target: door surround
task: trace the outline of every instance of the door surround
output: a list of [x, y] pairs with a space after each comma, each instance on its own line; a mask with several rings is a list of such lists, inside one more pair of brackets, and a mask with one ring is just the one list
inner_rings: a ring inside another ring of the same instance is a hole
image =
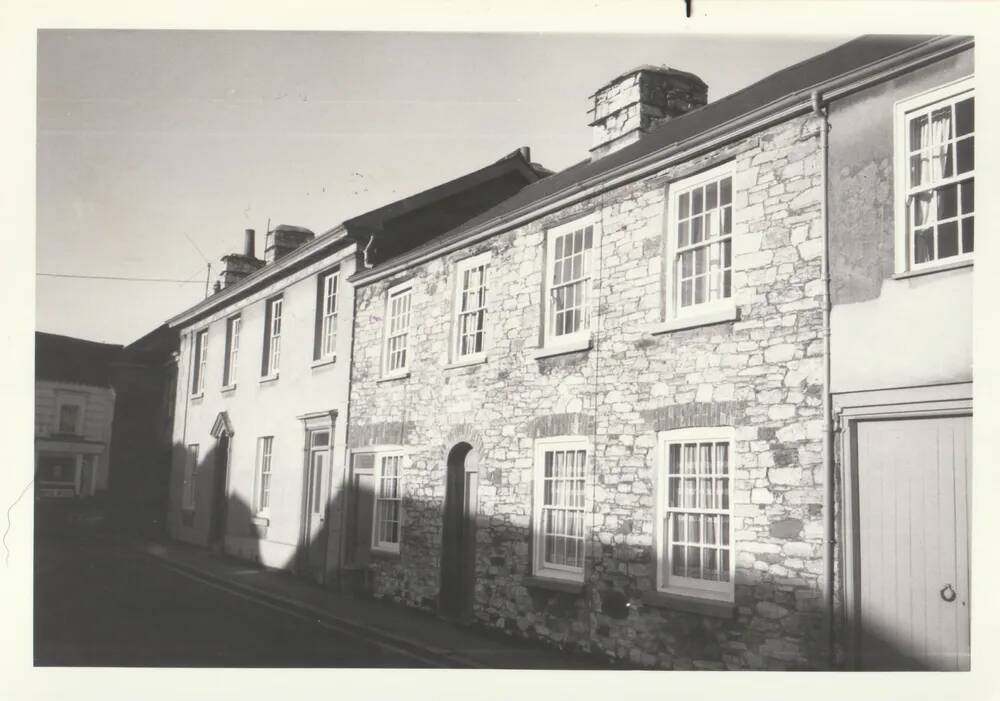
[[323, 562], [317, 575], [320, 584], [326, 583], [329, 567], [330, 501], [333, 484], [333, 458], [335, 446], [334, 433], [338, 411], [333, 409], [324, 411], [306, 413], [295, 417], [301, 421], [303, 431], [302, 436], [303, 453], [302, 462], [302, 491], [300, 501], [300, 520], [295, 568], [299, 573], [308, 574], [311, 568], [309, 550], [311, 546], [310, 529], [310, 479], [312, 454], [311, 437], [314, 431], [329, 431], [328, 454], [326, 465], [327, 476], [325, 485], [322, 489], [322, 496], [324, 503], [324, 518], [323, 527], [327, 533], [323, 556]]
[[[843, 599], [844, 642], [848, 669], [861, 669], [861, 661], [858, 656], [860, 631], [859, 568], [860, 560], [859, 505], [857, 499], [858, 484], [855, 476], [858, 460], [855, 450], [858, 423], [880, 419], [939, 418], [973, 416], [972, 382], [846, 393], [833, 396], [834, 411], [840, 456], [839, 466], [841, 513], [837, 530], [842, 555], [840, 581]], [[968, 481], [970, 491], [972, 482], [971, 475]]]
[[235, 433], [230, 417], [226, 411], [221, 411], [217, 416], [209, 433], [216, 441], [216, 450], [224, 442], [224, 453], [216, 453], [213, 465], [211, 507], [209, 522], [208, 542], [210, 547], [224, 549], [227, 527], [227, 507], [229, 498], [232, 439]]

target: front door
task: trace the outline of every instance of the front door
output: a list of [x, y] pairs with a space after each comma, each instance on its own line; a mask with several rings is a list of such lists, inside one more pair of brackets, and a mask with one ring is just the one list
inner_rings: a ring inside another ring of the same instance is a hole
[[856, 425], [857, 545], [859, 552], [856, 585], [860, 623], [858, 634], [858, 666], [873, 669], [969, 670], [969, 624], [970, 618], [968, 524], [971, 463], [971, 416], [860, 421]]
[[478, 470], [479, 454], [467, 444], [459, 444], [449, 453], [442, 541], [442, 554], [438, 608], [443, 617], [466, 621], [472, 619], [475, 578], [475, 557], [476, 521], [478, 506]]
[[305, 540], [306, 552], [306, 566], [310, 572], [318, 581], [322, 580], [326, 560], [327, 532], [326, 525], [328, 484], [329, 476], [330, 430], [316, 430], [309, 433], [309, 449], [306, 476]]
[[210, 519], [209, 542], [213, 548], [222, 549], [224, 545], [227, 515], [227, 490], [230, 449], [230, 436], [226, 433], [221, 433], [217, 440], [214, 457], [212, 481], [212, 507]]

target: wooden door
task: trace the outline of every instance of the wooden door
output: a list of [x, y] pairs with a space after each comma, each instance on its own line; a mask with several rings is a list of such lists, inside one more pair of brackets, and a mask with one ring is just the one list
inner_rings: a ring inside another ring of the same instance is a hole
[[476, 524], [478, 512], [478, 453], [466, 444], [453, 450], [448, 461], [445, 506], [442, 539], [442, 552], [438, 608], [441, 616], [466, 621], [471, 620], [473, 613], [474, 588], [475, 584]]
[[970, 617], [968, 527], [971, 463], [971, 416], [875, 420], [856, 423], [857, 546], [859, 551], [856, 585], [858, 596], [858, 664], [865, 669], [969, 670], [969, 621]]
[[307, 567], [314, 576], [321, 579], [326, 559], [326, 521], [329, 463], [330, 432], [326, 430], [312, 431], [309, 437], [310, 445], [306, 477], [305, 536], [307, 552]]

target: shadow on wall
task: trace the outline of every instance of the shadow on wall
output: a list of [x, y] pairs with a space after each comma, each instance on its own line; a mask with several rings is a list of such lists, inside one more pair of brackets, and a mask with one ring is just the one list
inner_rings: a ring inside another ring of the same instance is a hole
[[[170, 496], [167, 501], [173, 526], [171, 536], [179, 540], [205, 546], [249, 562], [290, 571], [330, 588], [339, 589], [350, 583], [349, 590], [365, 593], [365, 586], [355, 586], [353, 579], [365, 579], [357, 573], [358, 567], [349, 567], [344, 577], [333, 579], [338, 568], [336, 547], [331, 548], [330, 531], [340, 532], [348, 501], [342, 494], [330, 499], [330, 466], [328, 460], [323, 462], [321, 475], [314, 464], [282, 465], [280, 469], [300, 469], [302, 490], [297, 513], [266, 512], [237, 494], [227, 482], [228, 437], [224, 434], [205, 451], [205, 445], [199, 446], [197, 465], [193, 473], [193, 495], [188, 491], [186, 461], [190, 452], [187, 446], [175, 443], [173, 447], [177, 469], [170, 482]], [[282, 533], [296, 532], [298, 536], [295, 542], [278, 542], [273, 535], [281, 519], [296, 520], [290, 529], [287, 523], [280, 523]], [[363, 502], [374, 503], [370, 490], [359, 495]], [[252, 499], [261, 500], [261, 486], [257, 483]], [[285, 475], [276, 475], [271, 479], [281, 479]]]
[[[651, 547], [586, 541], [587, 575], [582, 591], [561, 591], [529, 584], [533, 559], [532, 529], [478, 514], [479, 481], [498, 483], [500, 468], [482, 468], [471, 445], [459, 443], [450, 452], [439, 477], [446, 483], [445, 499], [416, 499], [380, 485], [399, 500], [377, 500], [374, 465], [356, 463], [337, 499], [314, 492], [315, 477], [303, 463], [299, 542], [278, 567], [340, 592], [361, 598], [378, 596], [424, 610], [448, 619], [589, 654], [620, 647], [621, 641], [636, 637], [628, 629], [639, 628], [656, 640], [664, 657], [681, 668], [695, 661], [725, 660], [732, 652], [726, 641], [739, 639], [755, 650], [770, 647], [773, 640], [803, 640], [809, 660], [795, 659], [790, 650], [769, 654], [756, 665], [772, 669], [815, 668], [825, 660], [819, 638], [823, 626], [819, 611], [796, 611], [794, 593], [776, 591], [772, 585], [737, 570], [736, 605], [742, 610], [755, 610], [764, 597], [789, 613], [773, 620], [741, 613], [733, 621], [644, 605], [643, 594], [656, 589], [656, 559]], [[179, 516], [190, 521], [201, 543], [247, 562], [260, 564], [270, 529], [278, 518], [296, 518], [300, 515], [273, 514], [266, 520], [245, 499], [226, 493], [223, 440], [199, 458], [195, 489], [196, 508]], [[910, 670], [949, 667], [921, 661], [879, 631], [867, 630], [859, 667], [887, 670]], [[402, 554], [381, 553], [372, 544], [393, 536], [400, 513], [404, 514]], [[343, 549], [338, 562], [329, 561], [339, 549], [328, 547], [331, 522], [343, 533]], [[643, 665], [662, 664], [631, 654], [626, 661]], [[175, 500], [179, 503], [183, 485], [174, 479]], [[438, 524], [437, 528], [421, 528], [417, 524]]]

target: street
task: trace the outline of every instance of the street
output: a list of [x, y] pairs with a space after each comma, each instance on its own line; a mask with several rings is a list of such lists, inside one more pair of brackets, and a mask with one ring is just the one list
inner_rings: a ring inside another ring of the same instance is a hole
[[35, 533], [34, 661], [36, 666], [323, 667], [426, 667], [422, 661], [354, 635], [337, 631], [186, 575], [110, 538], [95, 537], [90, 528], [79, 528]]

